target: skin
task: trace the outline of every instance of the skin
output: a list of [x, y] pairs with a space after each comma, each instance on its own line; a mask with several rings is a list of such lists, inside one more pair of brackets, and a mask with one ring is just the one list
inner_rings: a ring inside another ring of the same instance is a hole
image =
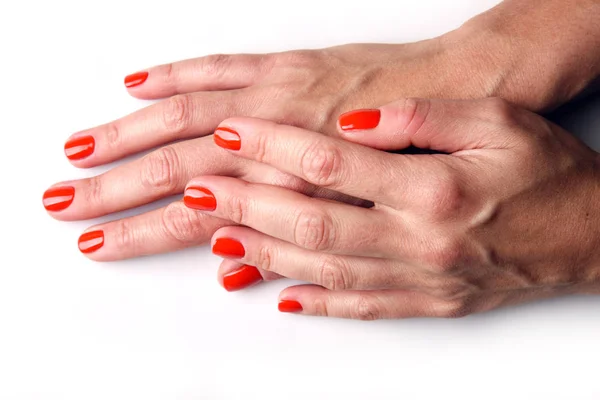
[[[235, 263], [255, 266], [262, 270], [313, 283], [285, 289], [279, 299], [300, 302], [303, 314], [363, 319], [426, 317], [458, 317], [511, 304], [573, 293], [600, 293], [600, 156], [564, 130], [534, 114], [515, 107], [498, 98], [475, 101], [403, 100], [381, 107], [381, 121], [375, 130], [339, 132], [345, 140], [326, 137], [317, 133], [264, 120], [248, 118], [226, 119], [220, 126], [237, 131], [241, 142], [240, 150], [229, 150], [237, 156], [265, 163], [314, 184], [354, 196], [362, 196], [375, 202], [373, 207], [365, 208], [309, 197], [287, 189], [220, 176], [201, 176], [190, 182], [189, 187], [208, 189], [216, 197], [216, 209], [200, 212], [226, 219], [240, 225], [221, 228], [213, 235], [212, 244], [221, 237], [241, 241], [246, 253], [241, 257], [229, 257], [224, 269]], [[401, 150], [410, 145], [435, 150], [441, 154], [416, 155], [396, 154], [372, 149]]]
[[[336, 126], [337, 116], [342, 112], [358, 108], [378, 107], [401, 97], [460, 98], [466, 99], [499, 96], [532, 111], [549, 110], [580, 95], [593, 84], [600, 72], [600, 27], [593, 18], [600, 12], [600, 2], [590, 0], [508, 1], [473, 19], [456, 30], [431, 40], [401, 45], [355, 44], [317, 50], [307, 50], [259, 55], [215, 55], [149, 68], [147, 82], [127, 90], [132, 96], [143, 99], [164, 99], [158, 103], [115, 121], [74, 134], [70, 139], [90, 135], [94, 137], [96, 145], [93, 155], [71, 163], [80, 168], [99, 166], [154, 147], [163, 146], [147, 155], [92, 178], [57, 183], [52, 187], [72, 185], [76, 194], [69, 208], [49, 215], [60, 220], [81, 220], [102, 216], [182, 193], [187, 182], [198, 175], [227, 175], [248, 181], [279, 186], [318, 198], [332, 199], [363, 207], [371, 205], [360, 198], [317, 186], [271, 166], [235, 156], [215, 146], [208, 135], [226, 118], [234, 116], [257, 117], [322, 133], [328, 136], [339, 136]], [[91, 227], [86, 231], [103, 230], [105, 237], [103, 248], [85, 255], [97, 261], [107, 261], [165, 252], [207, 243], [216, 230], [232, 223], [224, 219], [191, 211], [179, 200], [151, 212]], [[266, 271], [264, 278], [273, 279], [280, 276]], [[219, 278], [229, 270], [221, 268]], [[229, 271], [237, 266], [230, 263]]]

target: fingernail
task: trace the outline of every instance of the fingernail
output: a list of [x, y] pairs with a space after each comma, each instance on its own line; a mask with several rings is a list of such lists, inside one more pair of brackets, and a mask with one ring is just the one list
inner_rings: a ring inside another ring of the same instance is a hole
[[241, 146], [241, 142], [239, 134], [234, 130], [229, 128], [223, 127], [218, 127], [214, 134], [214, 142], [219, 146], [226, 149], [231, 150], [240, 150]]
[[372, 129], [378, 126], [381, 114], [379, 109], [366, 109], [362, 110], [355, 110], [342, 114], [339, 118], [339, 125], [343, 131], [360, 130], [365, 130]]
[[87, 157], [91, 155], [94, 151], [95, 145], [95, 141], [94, 137], [90, 136], [83, 136], [74, 138], [66, 142], [64, 146], [65, 155], [71, 160], [79, 160]]
[[238, 269], [231, 272], [223, 276], [223, 285], [226, 290], [230, 292], [240, 290], [252, 285], [263, 280], [262, 276], [256, 267], [251, 266], [247, 265], [244, 265]]
[[54, 212], [63, 210], [70, 206], [74, 198], [75, 191], [74, 187], [70, 186], [64, 186], [58, 187], [51, 188], [45, 191], [43, 197], [43, 203], [46, 210]]
[[184, 204], [188, 207], [194, 209], [201, 210], [212, 211], [216, 209], [216, 199], [213, 193], [209, 190], [205, 188], [192, 186], [186, 189], [184, 195]]
[[79, 238], [78, 242], [79, 250], [83, 253], [91, 253], [99, 249], [103, 246], [104, 242], [104, 234], [102, 230], [93, 231], [87, 232], [83, 234]]
[[231, 257], [240, 258], [245, 255], [245, 250], [241, 242], [234, 239], [228, 238], [217, 238], [212, 248], [212, 252], [217, 255], [227, 257]]
[[280, 312], [291, 313], [301, 312], [303, 309], [302, 305], [299, 302], [291, 300], [281, 300], [278, 305], [278, 309]]
[[134, 87], [140, 85], [145, 82], [148, 76], [148, 72], [143, 71], [145, 72], [139, 72], [132, 74], [129, 75], [125, 77], [124, 82], [125, 86], [128, 88]]

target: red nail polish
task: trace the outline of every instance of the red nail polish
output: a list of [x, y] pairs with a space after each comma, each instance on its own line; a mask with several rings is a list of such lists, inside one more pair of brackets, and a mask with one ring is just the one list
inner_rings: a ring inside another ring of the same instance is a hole
[[262, 276], [256, 267], [247, 265], [244, 265], [238, 269], [231, 272], [223, 276], [223, 285], [226, 290], [230, 292], [240, 290], [252, 285], [263, 280]]
[[66, 142], [64, 146], [65, 155], [71, 160], [79, 160], [85, 158], [89, 156], [94, 152], [95, 146], [95, 141], [94, 137], [90, 136], [83, 136], [74, 138]]
[[226, 149], [231, 150], [240, 150], [241, 146], [241, 142], [239, 134], [234, 130], [229, 128], [223, 127], [219, 127], [214, 133], [214, 142], [219, 146]]
[[217, 238], [212, 248], [212, 252], [217, 255], [225, 257], [242, 258], [245, 254], [245, 250], [241, 242], [234, 239], [228, 238]]
[[299, 302], [291, 300], [281, 300], [278, 305], [278, 310], [281, 312], [290, 313], [294, 313], [302, 311], [303, 309], [302, 305]]
[[94, 231], [87, 232], [83, 234], [79, 237], [78, 243], [79, 249], [82, 253], [91, 253], [97, 250], [103, 246], [104, 242], [104, 234], [102, 230]]
[[61, 211], [65, 209], [70, 206], [74, 198], [75, 191], [74, 187], [70, 186], [65, 186], [61, 187], [56, 187], [46, 190], [43, 196], [43, 203], [46, 210], [54, 212]]
[[342, 114], [339, 118], [339, 125], [343, 131], [360, 130], [365, 130], [372, 129], [378, 126], [381, 114], [379, 109], [366, 109], [364, 110], [358, 110], [352, 111]]
[[212, 211], [216, 209], [216, 199], [213, 193], [209, 190], [205, 188], [192, 186], [186, 189], [184, 195], [184, 204], [188, 207], [194, 209], [201, 210]]
[[124, 82], [125, 86], [128, 88], [134, 87], [142, 84], [145, 82], [148, 76], [148, 72], [143, 71], [145, 72], [139, 72], [132, 74], [129, 75], [125, 77]]

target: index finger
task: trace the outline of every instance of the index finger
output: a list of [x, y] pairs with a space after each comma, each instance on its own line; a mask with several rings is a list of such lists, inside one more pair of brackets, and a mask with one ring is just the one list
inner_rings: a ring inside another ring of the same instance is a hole
[[338, 191], [345, 194], [395, 207], [409, 192], [406, 187], [418, 187], [422, 181], [439, 170], [441, 164], [417, 156], [395, 155], [339, 139], [325, 136], [319, 133], [255, 118], [233, 118], [223, 121], [215, 132], [214, 140], [217, 145], [243, 157], [271, 165], [280, 170], [296, 176], [312, 184]]

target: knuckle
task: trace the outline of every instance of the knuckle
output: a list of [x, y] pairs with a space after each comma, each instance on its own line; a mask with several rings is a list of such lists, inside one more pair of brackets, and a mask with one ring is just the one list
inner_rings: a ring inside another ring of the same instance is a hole
[[126, 219], [116, 220], [113, 228], [115, 244], [118, 248], [128, 249], [128, 250], [135, 254], [136, 252], [137, 241], [135, 237], [135, 230], [131, 226], [130, 222]]
[[325, 255], [320, 258], [317, 264], [318, 278], [320, 285], [330, 290], [338, 291], [350, 289], [351, 285], [349, 282], [348, 269], [343, 264], [340, 257], [335, 256]]
[[326, 317], [329, 316], [328, 306], [326, 301], [324, 299], [318, 298], [314, 300], [313, 301], [312, 306], [313, 312], [315, 316], [322, 316]]
[[216, 78], [223, 75], [229, 68], [231, 61], [231, 56], [224, 54], [213, 54], [202, 58], [201, 67], [202, 72], [206, 75], [211, 78]]
[[449, 172], [444, 173], [442, 172], [437, 175], [434, 181], [429, 187], [428, 193], [424, 196], [427, 201], [427, 208], [432, 219], [437, 220], [444, 220], [455, 217], [459, 212], [464, 204], [465, 192], [458, 180], [453, 173]]
[[174, 136], [176, 136], [186, 131], [191, 126], [192, 100], [190, 94], [182, 94], [180, 95], [173, 96], [163, 102], [163, 113], [162, 111], [163, 125], [166, 132]]
[[450, 275], [460, 270], [464, 255], [463, 246], [460, 241], [449, 237], [445, 237], [437, 242], [432, 252], [430, 253], [431, 261], [435, 269], [439, 272]]
[[121, 134], [119, 126], [116, 122], [112, 122], [105, 125], [105, 134], [104, 138], [106, 145], [110, 148], [117, 148], [121, 143]]
[[300, 163], [301, 171], [304, 177], [310, 182], [320, 186], [330, 186], [335, 184], [340, 177], [339, 176], [341, 169], [341, 154], [340, 149], [333, 144], [326, 141], [313, 141], [303, 152], [301, 156]]
[[428, 119], [431, 108], [431, 101], [427, 99], [406, 98], [402, 107], [397, 108], [395, 117], [398, 122], [397, 126], [402, 127], [402, 133], [412, 136], [417, 134]]
[[[267, 142], [267, 135], [259, 134], [255, 136], [256, 144], [254, 155], [256, 161], [260, 163], [264, 163], [266, 159], [267, 149], [268, 144]], [[275, 130], [277, 126], [275, 123], [269, 123], [270, 130]], [[273, 135], [268, 135], [270, 137]]]
[[165, 81], [170, 82], [176, 81], [178, 77], [177, 76], [177, 67], [176, 69], [173, 63], [168, 63], [163, 65], [163, 72], [165, 79]]
[[255, 267], [256, 267], [265, 271], [273, 271], [273, 262], [275, 255], [275, 251], [273, 247], [266, 245], [262, 245], [256, 254]]
[[380, 304], [370, 297], [365, 295], [360, 295], [356, 303], [356, 306], [352, 313], [352, 318], [365, 321], [371, 321], [381, 319], [383, 315], [382, 310]]
[[463, 298], [459, 299], [446, 300], [441, 302], [437, 304], [435, 308], [434, 313], [436, 317], [453, 319], [457, 318], [461, 318], [469, 315], [473, 313], [472, 304], [468, 299]]
[[301, 211], [295, 221], [294, 232], [294, 240], [297, 245], [310, 250], [319, 251], [326, 251], [331, 249], [335, 241], [335, 230], [333, 226], [333, 222], [330, 216], [321, 212], [307, 211]]
[[246, 225], [249, 207], [248, 200], [249, 199], [238, 196], [231, 196], [228, 200], [228, 216], [231, 221], [236, 224], [241, 225]]
[[180, 203], [172, 203], [163, 209], [161, 217], [161, 226], [166, 237], [181, 246], [186, 246], [195, 243], [198, 238], [202, 235], [203, 231], [202, 217], [200, 213], [191, 212]]
[[88, 204], [97, 205], [102, 204], [102, 175], [98, 176], [95, 176], [88, 179], [88, 188], [86, 192], [86, 199]]
[[179, 187], [179, 171], [180, 166], [178, 154], [174, 148], [170, 146], [166, 146], [157, 150], [142, 158], [142, 165], [140, 169], [140, 181], [144, 186], [153, 190], [159, 189], [163, 192], [171, 192]]

